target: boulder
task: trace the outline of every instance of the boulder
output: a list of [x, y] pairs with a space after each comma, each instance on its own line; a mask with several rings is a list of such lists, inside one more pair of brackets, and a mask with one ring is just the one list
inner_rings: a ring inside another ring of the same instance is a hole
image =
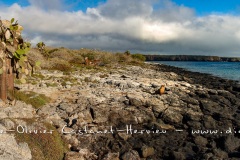
[[125, 152], [121, 158], [123, 159], [121, 160], [140, 160], [140, 157], [137, 151], [133, 150], [130, 151], [126, 152]]
[[149, 147], [144, 145], [141, 149], [142, 155], [145, 159], [146, 158], [155, 154], [155, 151], [153, 147]]
[[105, 160], [119, 160], [119, 153], [109, 153], [102, 159]]
[[[32, 158], [31, 151], [28, 146], [28, 144], [24, 142], [25, 143], [17, 143], [17, 141], [15, 139], [14, 135], [6, 134], [1, 134], [0, 137], [0, 159], [3, 160], [31, 160]], [[7, 129], [0, 124], [0, 131], [6, 131]]]
[[128, 92], [127, 97], [129, 100], [129, 104], [133, 106], [136, 106], [137, 107], [146, 105], [146, 100], [142, 95], [135, 93], [129, 93]]
[[225, 151], [230, 152], [232, 152], [236, 150], [240, 147], [240, 139], [236, 137], [232, 136], [234, 135], [230, 135], [224, 138], [224, 147]]

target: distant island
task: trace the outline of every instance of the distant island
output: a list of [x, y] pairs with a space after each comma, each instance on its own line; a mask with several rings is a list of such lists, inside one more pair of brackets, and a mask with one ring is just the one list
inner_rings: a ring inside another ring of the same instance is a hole
[[222, 61], [231, 62], [240, 62], [240, 58], [234, 57], [226, 57], [210, 56], [204, 56], [188, 55], [143, 55], [146, 57], [146, 61], [214, 61], [218, 62]]

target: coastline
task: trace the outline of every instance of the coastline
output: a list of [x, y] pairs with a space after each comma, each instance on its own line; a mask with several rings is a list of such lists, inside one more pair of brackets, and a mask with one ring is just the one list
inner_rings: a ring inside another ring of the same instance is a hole
[[[10, 107], [0, 108], [0, 114], [5, 116], [8, 121], [1, 121], [0, 125], [7, 128], [11, 128], [12, 123], [17, 123], [11, 119], [20, 118], [38, 118], [39, 123], [47, 122], [53, 124], [63, 139], [68, 143], [70, 151], [65, 154], [65, 160], [73, 160], [77, 158], [88, 159], [124, 160], [135, 159], [193, 159], [234, 159], [240, 155], [239, 149], [240, 145], [239, 133], [240, 127], [240, 107], [239, 92], [235, 81], [227, 80], [205, 74], [187, 71], [183, 69], [162, 65], [148, 64], [143, 67], [130, 65], [118, 66], [112, 69], [106, 68], [81, 71], [76, 71], [71, 74], [72, 81], [68, 79], [65, 85], [60, 81], [70, 76], [60, 71], [41, 70], [41, 74], [47, 75], [40, 80], [38, 76], [33, 80], [40, 83], [35, 84], [27, 84], [18, 86], [20, 90], [27, 91], [32, 91], [44, 94], [52, 98], [51, 102], [38, 109], [32, 109], [32, 107], [18, 101], [15, 107]], [[159, 89], [162, 85], [166, 85], [166, 92], [162, 95], [159, 94]], [[85, 135], [73, 134], [66, 134], [80, 130]], [[49, 86], [48, 83], [56, 83], [56, 86]], [[21, 126], [23, 122], [18, 120], [17, 124]], [[19, 114], [19, 106], [23, 109]], [[103, 134], [104, 130], [108, 130], [107, 134]], [[61, 131], [64, 126], [64, 133]]]
[[211, 74], [198, 72], [190, 71], [183, 68], [168, 65], [150, 62], [145, 63], [151, 65], [155, 65], [157, 70], [165, 72], [173, 72], [179, 75], [179, 80], [187, 81], [189, 83], [194, 84], [198, 84], [208, 87], [206, 88], [219, 89], [223, 89], [227, 90], [236, 94], [240, 91], [240, 82], [236, 80], [233, 80], [216, 76]]

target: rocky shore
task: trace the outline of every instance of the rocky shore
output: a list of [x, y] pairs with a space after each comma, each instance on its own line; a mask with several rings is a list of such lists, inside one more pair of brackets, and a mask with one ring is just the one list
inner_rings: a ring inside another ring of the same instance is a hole
[[[69, 150], [64, 157], [65, 160], [145, 160], [175, 159], [177, 160], [192, 159], [238, 159], [240, 155], [240, 88], [238, 82], [223, 79], [209, 75], [185, 71], [185, 70], [169, 66], [148, 64], [143, 67], [130, 65], [126, 66], [116, 66], [110, 69], [106, 68], [81, 71], [77, 70], [69, 75], [64, 74], [63, 72], [43, 70], [41, 72], [42, 78], [34, 77], [30, 79], [28, 84], [20, 85], [16, 86], [22, 91], [30, 91], [44, 94], [52, 99], [51, 102], [38, 109], [34, 109], [30, 106], [18, 101], [15, 106], [7, 106], [0, 109], [1, 120], [0, 121], [0, 130], [5, 128], [12, 129], [23, 122], [18, 118], [37, 118], [39, 123], [47, 122], [52, 124], [57, 130], [61, 136], [68, 144]], [[31, 159], [31, 154], [32, 148], [26, 143], [21, 143], [17, 144], [14, 140], [14, 136], [10, 134], [3, 134], [14, 141], [12, 144], [4, 147], [3, 135], [0, 134], [0, 159]], [[160, 85], [166, 85], [165, 94], [161, 95], [159, 93]], [[14, 155], [9, 153], [15, 148], [11, 146], [16, 146]], [[19, 112], [19, 107], [24, 110]]]

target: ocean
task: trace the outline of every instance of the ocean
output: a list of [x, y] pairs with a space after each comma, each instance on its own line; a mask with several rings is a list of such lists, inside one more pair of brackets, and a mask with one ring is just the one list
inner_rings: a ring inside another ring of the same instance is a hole
[[240, 82], [240, 62], [207, 62], [189, 61], [152, 61], [150, 62], [157, 63], [173, 66], [183, 68], [187, 70], [196, 72], [207, 73], [211, 74], [215, 76], [232, 80], [236, 80]]

